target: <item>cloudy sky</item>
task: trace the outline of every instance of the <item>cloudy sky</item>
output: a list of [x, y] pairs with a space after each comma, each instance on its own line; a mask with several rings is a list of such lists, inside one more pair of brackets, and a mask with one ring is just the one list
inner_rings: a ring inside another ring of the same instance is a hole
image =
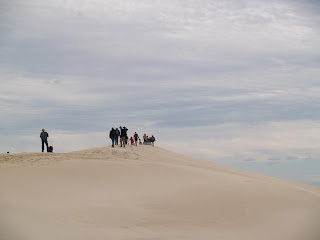
[[0, 5], [0, 152], [41, 151], [39, 135], [43, 127], [50, 133], [49, 144], [54, 146], [55, 152], [65, 152], [110, 144], [107, 135], [111, 127], [127, 126], [131, 135], [135, 130], [140, 134], [154, 134], [157, 140], [156, 144], [175, 151], [224, 164], [279, 177], [320, 185], [320, 3], [316, 0], [234, 0], [226, 1], [204, 0], [89, 0], [1, 0]]

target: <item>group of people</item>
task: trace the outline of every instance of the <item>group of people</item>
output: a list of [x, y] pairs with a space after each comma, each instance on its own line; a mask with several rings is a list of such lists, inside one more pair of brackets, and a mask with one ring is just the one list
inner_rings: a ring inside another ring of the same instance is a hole
[[[120, 139], [120, 147], [125, 147], [125, 145], [129, 144], [129, 140], [127, 132], [129, 130], [125, 127], [121, 127], [120, 125], [120, 131], [117, 127], [116, 129], [112, 128], [110, 131], [109, 136], [112, 142], [112, 147], [113, 149], [115, 145], [119, 145], [119, 137]], [[144, 140], [143, 144], [136, 131], [132, 137], [130, 137], [130, 141], [131, 145], [135, 145], [135, 146], [144, 144], [147, 145], [153, 145], [154, 147], [155, 138], [153, 135], [149, 138], [145, 133], [143, 136], [143, 142]]]
[[125, 147], [126, 144], [128, 139], [127, 133], [128, 129], [125, 127], [121, 127], [120, 125], [120, 131], [117, 127], [116, 129], [112, 128], [109, 134], [109, 136], [112, 141], [112, 147], [114, 147], [114, 145], [118, 145], [119, 143], [119, 137], [120, 139], [120, 147]]
[[[129, 130], [125, 127], [121, 127], [120, 125], [120, 131], [117, 127], [116, 129], [112, 128], [109, 134], [109, 136], [112, 142], [112, 146], [114, 149], [114, 145], [119, 145], [119, 138], [120, 140], [120, 147], [124, 147], [128, 144], [129, 144], [127, 132]], [[154, 146], [154, 142], [156, 141], [154, 136], [148, 137], [145, 133], [143, 136], [143, 144], [141, 141], [136, 131], [132, 137], [130, 137], [130, 141], [131, 145], [135, 145], [135, 146], [144, 144], [145, 145], [150, 145]], [[53, 147], [48, 145], [48, 140], [49, 134], [44, 130], [46, 129], [42, 129], [42, 131], [40, 134], [40, 136], [42, 144], [42, 152], [44, 152], [44, 148], [46, 144], [46, 148], [47, 152], [53, 152]]]
[[150, 137], [148, 137], [145, 133], [143, 136], [143, 140], [144, 140], [143, 144], [148, 145], [153, 145], [154, 147], [154, 142], [156, 141], [154, 135], [153, 135]]

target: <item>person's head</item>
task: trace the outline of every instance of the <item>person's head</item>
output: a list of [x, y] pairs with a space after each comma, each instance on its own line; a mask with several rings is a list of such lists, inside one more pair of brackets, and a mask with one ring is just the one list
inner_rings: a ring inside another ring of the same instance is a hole
[[115, 129], [118, 130], [118, 128]]
[[46, 131], [44, 130], [46, 129], [42, 129], [42, 132]]
[[122, 129], [121, 125], [119, 128]]
[[113, 130], [114, 130], [113, 126], [112, 129]]

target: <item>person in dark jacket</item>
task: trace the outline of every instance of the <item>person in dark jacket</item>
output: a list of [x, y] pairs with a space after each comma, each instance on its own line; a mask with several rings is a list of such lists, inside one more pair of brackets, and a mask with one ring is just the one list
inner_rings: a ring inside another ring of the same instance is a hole
[[151, 145], [154, 146], [154, 142], [156, 141], [155, 137], [152, 135], [151, 139], [150, 137], [151, 143]]
[[125, 147], [126, 143], [127, 133], [128, 129], [125, 127], [121, 128], [123, 127], [120, 127], [120, 147]]
[[109, 134], [110, 139], [111, 137], [112, 143], [112, 147], [113, 149], [117, 136], [116, 130], [113, 129], [115, 128], [112, 128]]
[[118, 128], [115, 129], [117, 130], [115, 130], [117, 135], [115, 143], [115, 145], [118, 145], [119, 140], [120, 132]]
[[138, 140], [139, 137], [137, 133], [135, 132], [134, 136], [135, 146], [137, 146]]
[[46, 144], [47, 151], [48, 153], [48, 143], [47, 139], [49, 136], [49, 134], [44, 130], [46, 129], [42, 129], [42, 133], [41, 131], [40, 136], [42, 143], [42, 152], [44, 152], [44, 144]]

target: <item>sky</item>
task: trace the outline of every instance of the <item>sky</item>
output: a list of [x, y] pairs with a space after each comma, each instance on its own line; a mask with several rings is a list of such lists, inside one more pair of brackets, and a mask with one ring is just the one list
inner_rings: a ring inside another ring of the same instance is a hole
[[278, 177], [316, 185], [320, 185], [320, 5], [318, 0], [299, 1], [295, 0], [231, 0], [227, 1], [205, 0], [141, 0], [137, 1], [119, 0], [28, 0], [1, 0], [0, 8], [0, 153], [41, 152], [40, 132], [43, 127], [49, 132], [49, 145], [54, 145], [54, 152], [66, 152], [111, 144], [108, 133], [112, 127], [127, 126], [131, 135], [136, 131], [140, 134], [154, 134], [158, 145], [177, 152], [231, 166]]

